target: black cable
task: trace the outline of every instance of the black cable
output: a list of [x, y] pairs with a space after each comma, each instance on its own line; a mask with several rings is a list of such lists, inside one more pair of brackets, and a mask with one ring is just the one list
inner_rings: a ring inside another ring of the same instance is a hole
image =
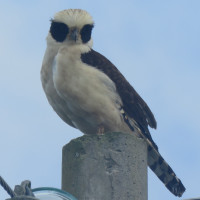
[[1, 176], [0, 177], [0, 184], [6, 191], [11, 197], [12, 198], [16, 196], [17, 196], [13, 190], [11, 188]]

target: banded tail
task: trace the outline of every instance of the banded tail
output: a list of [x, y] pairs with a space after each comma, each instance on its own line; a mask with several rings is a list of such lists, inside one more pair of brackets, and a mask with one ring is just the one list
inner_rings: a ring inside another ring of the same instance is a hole
[[171, 192], [176, 196], [181, 197], [185, 190], [185, 188], [181, 181], [176, 175], [172, 169], [168, 164], [163, 158], [160, 154], [152, 145], [148, 144], [148, 165], [151, 169], [164, 184], [170, 192]]
[[142, 132], [139, 127], [137, 123], [131, 118], [127, 117], [125, 113], [123, 112], [121, 112], [123, 116], [124, 120], [132, 131], [135, 131], [133, 130], [137, 129], [137, 131], [141, 136], [147, 143], [148, 147], [148, 165], [155, 174], [161, 180], [168, 190], [176, 196], [181, 197], [185, 190], [185, 188], [181, 181], [176, 175], [172, 169], [160, 154], [156, 145], [151, 138], [151, 135], [149, 138], [150, 133], [147, 134]]

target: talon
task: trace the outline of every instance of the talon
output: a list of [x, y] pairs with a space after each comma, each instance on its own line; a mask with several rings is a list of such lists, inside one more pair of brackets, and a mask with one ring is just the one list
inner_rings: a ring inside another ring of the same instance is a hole
[[97, 135], [104, 135], [104, 128], [105, 127], [101, 126], [99, 127], [98, 127], [97, 131]]

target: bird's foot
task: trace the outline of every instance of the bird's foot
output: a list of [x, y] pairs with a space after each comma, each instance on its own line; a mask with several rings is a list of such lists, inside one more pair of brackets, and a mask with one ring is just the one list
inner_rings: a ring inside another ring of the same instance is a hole
[[99, 126], [97, 130], [97, 135], [104, 135], [104, 127], [103, 126]]

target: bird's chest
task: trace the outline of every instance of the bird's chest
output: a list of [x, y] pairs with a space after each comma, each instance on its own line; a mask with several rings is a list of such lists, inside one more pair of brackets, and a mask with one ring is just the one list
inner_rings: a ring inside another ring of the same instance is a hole
[[122, 103], [120, 98], [116, 90], [115, 84], [113, 82], [108, 76], [94, 67], [83, 63], [80, 58], [80, 54], [77, 54], [69, 49], [65, 48], [56, 55], [53, 60], [45, 59], [49, 62], [44, 62], [42, 72], [48, 71], [49, 76], [42, 76], [44, 88], [50, 103], [58, 114], [68, 122], [68, 121], [83, 132], [88, 134], [92, 134], [96, 132], [99, 126], [103, 126], [106, 131], [120, 130], [121, 120], [119, 109]]
[[72, 111], [77, 113], [81, 110], [82, 112], [85, 111], [92, 113], [99, 112], [97, 111], [102, 110], [102, 107], [105, 107], [105, 104], [111, 104], [116, 101], [117, 96], [116, 95], [116, 89], [114, 83], [103, 73], [97, 69], [93, 67], [87, 65], [83, 63], [75, 56], [69, 56], [57, 56], [53, 65], [53, 79], [55, 87], [59, 95], [64, 99], [65, 99]]

